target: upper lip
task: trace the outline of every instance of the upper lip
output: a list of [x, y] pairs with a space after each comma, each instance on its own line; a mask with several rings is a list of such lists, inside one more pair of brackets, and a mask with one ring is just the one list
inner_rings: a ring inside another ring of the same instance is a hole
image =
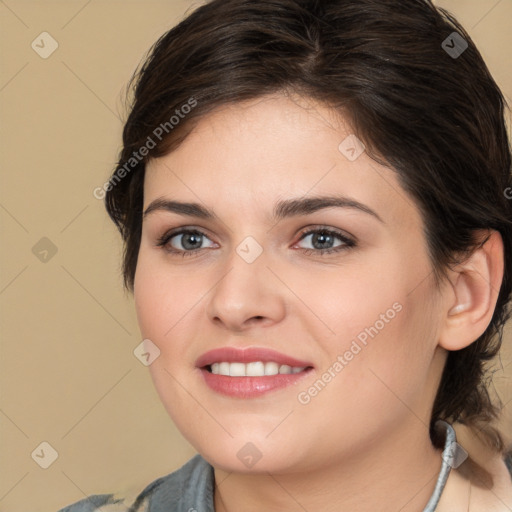
[[288, 365], [294, 367], [307, 367], [312, 366], [311, 363], [283, 354], [271, 349], [260, 347], [251, 347], [243, 349], [232, 347], [224, 347], [217, 349], [211, 350], [201, 355], [196, 362], [196, 366], [200, 368], [210, 365], [217, 362], [239, 362], [246, 363], [259, 361], [266, 362], [275, 362], [281, 365]]

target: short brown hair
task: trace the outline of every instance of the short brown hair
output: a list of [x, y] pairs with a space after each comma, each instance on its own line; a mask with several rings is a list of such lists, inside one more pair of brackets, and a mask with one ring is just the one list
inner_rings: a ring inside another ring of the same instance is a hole
[[[492, 321], [484, 333], [467, 348], [449, 353], [432, 413], [431, 434], [434, 444], [439, 445], [432, 425], [438, 419], [461, 422], [483, 431], [496, 449], [503, 449], [502, 438], [490, 424], [499, 411], [490, 398], [484, 381], [486, 364], [497, 355], [502, 341], [503, 326], [511, 313], [508, 309], [512, 283], [512, 212], [505, 191], [511, 189], [511, 156], [504, 119], [505, 100], [470, 37], [451, 15], [428, 0], [252, 0], [213, 0], [198, 8], [154, 44], [149, 55], [130, 82], [133, 98], [123, 134], [123, 146], [105, 199], [107, 210], [119, 229], [125, 243], [123, 271], [126, 288], [132, 290], [141, 235], [144, 170], [147, 160], [171, 152], [185, 139], [200, 118], [219, 106], [288, 90], [317, 100], [347, 115], [357, 136], [364, 142], [371, 157], [395, 170], [404, 189], [413, 197], [422, 214], [429, 253], [437, 282], [457, 259], [472, 252], [483, 241], [476, 238], [478, 230], [497, 230], [504, 240], [505, 271]], [[143, 158], [133, 158], [152, 139], [151, 148]], [[192, 101], [197, 103], [184, 114], [182, 107]]]

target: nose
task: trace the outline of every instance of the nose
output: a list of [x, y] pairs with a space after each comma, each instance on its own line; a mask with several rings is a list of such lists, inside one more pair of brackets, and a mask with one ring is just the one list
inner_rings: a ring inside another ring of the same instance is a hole
[[264, 252], [254, 261], [250, 263], [234, 252], [226, 266], [222, 276], [208, 297], [207, 313], [211, 321], [221, 327], [232, 332], [242, 332], [257, 325], [266, 327], [282, 321], [286, 312], [285, 288], [268, 267], [268, 261]]

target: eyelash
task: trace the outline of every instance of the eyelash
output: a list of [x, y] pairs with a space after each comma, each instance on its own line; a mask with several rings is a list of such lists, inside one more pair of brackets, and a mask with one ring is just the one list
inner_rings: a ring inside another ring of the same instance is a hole
[[[337, 253], [356, 247], [357, 243], [340, 232], [335, 230], [323, 227], [318, 227], [301, 233], [298, 243], [310, 235], [320, 233], [325, 235], [337, 237], [344, 244], [328, 249], [301, 249], [305, 255], [323, 255]], [[168, 246], [169, 241], [176, 236], [187, 234], [199, 235], [208, 238], [204, 233], [199, 230], [193, 229], [178, 229], [180, 230], [167, 232], [158, 238], [156, 245], [169, 253], [176, 255], [180, 254], [184, 257], [193, 256], [204, 249], [184, 250], [176, 250]]]

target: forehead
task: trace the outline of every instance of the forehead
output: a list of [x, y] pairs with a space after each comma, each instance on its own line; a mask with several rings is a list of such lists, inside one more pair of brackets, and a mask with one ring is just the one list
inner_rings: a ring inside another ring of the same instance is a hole
[[282, 95], [273, 95], [222, 107], [203, 117], [182, 144], [172, 152], [148, 163], [144, 188], [144, 209], [155, 199], [169, 197], [183, 201], [202, 203], [219, 214], [241, 214], [245, 212], [253, 217], [267, 218], [277, 201], [290, 197], [296, 197], [340, 194], [366, 204], [380, 215], [385, 222], [422, 225], [417, 207], [398, 182], [395, 171], [376, 163], [359, 146], [348, 120], [338, 113], [314, 100], [297, 97], [290, 98]]

